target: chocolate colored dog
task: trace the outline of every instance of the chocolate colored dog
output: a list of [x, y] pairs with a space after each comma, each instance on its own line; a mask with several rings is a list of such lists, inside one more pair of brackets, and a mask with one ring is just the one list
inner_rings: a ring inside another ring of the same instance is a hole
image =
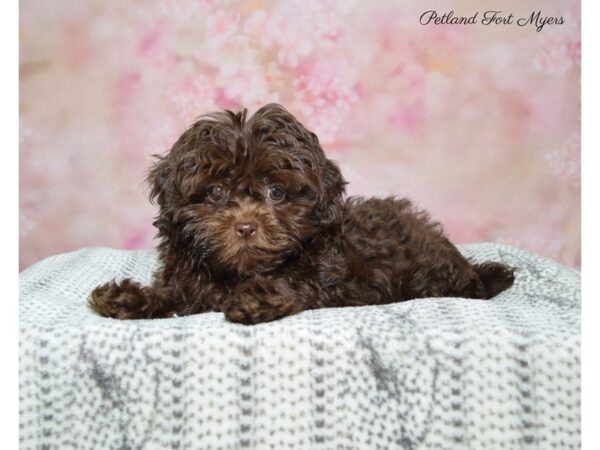
[[159, 213], [154, 224], [158, 229], [160, 269], [156, 272], [151, 286], [143, 286], [129, 279], [109, 283], [94, 289], [89, 300], [91, 308], [103, 316], [125, 319], [160, 318], [221, 310], [230, 321], [251, 324], [269, 321], [315, 308], [384, 304], [426, 297], [461, 297], [489, 299], [511, 286], [514, 279], [512, 268], [493, 262], [474, 264], [468, 261], [444, 235], [440, 224], [431, 221], [427, 213], [415, 210], [408, 200], [392, 198], [381, 199], [345, 198], [345, 181], [336, 165], [326, 158], [317, 137], [281, 106], [269, 103], [247, 120], [247, 113], [226, 111], [203, 116], [180, 137], [168, 154], [159, 157], [148, 175], [152, 200], [159, 205]]

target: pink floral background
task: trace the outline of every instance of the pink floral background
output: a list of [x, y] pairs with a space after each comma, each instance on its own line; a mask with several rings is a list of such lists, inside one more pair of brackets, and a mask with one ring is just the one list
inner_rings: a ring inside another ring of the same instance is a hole
[[[420, 2], [337, 0], [236, 1], [186, 0], [138, 1], [76, 0], [21, 0], [20, 55], [20, 243], [21, 269], [49, 255], [93, 245], [132, 249], [153, 247], [152, 207], [146, 199], [143, 177], [154, 153], [165, 152], [197, 115], [221, 108], [248, 107], [252, 112], [266, 102], [281, 102], [318, 134], [329, 156], [338, 161], [350, 183], [349, 194], [408, 196], [443, 222], [451, 238], [458, 242], [492, 241], [513, 244], [577, 267], [580, 261], [580, 6], [578, 0], [490, 1], [461, 0]], [[427, 8], [463, 16], [493, 8], [524, 17], [539, 9], [546, 16], [563, 16], [566, 23], [536, 32], [534, 27], [419, 25], [419, 17]]]

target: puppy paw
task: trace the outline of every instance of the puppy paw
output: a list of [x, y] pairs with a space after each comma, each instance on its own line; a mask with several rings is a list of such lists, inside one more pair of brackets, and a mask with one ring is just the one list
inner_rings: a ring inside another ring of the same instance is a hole
[[222, 304], [222, 310], [225, 315], [226, 319], [232, 322], [246, 324], [254, 324], [271, 321], [298, 312], [298, 308], [294, 304], [289, 298], [279, 295], [271, 295], [263, 297], [249, 293], [239, 293]]
[[144, 292], [144, 288], [137, 283], [126, 279], [119, 284], [114, 281], [98, 287], [93, 290], [88, 299], [88, 304], [90, 308], [102, 316], [120, 319], [134, 319], [151, 318], [153, 314], [153, 306], [150, 297]]

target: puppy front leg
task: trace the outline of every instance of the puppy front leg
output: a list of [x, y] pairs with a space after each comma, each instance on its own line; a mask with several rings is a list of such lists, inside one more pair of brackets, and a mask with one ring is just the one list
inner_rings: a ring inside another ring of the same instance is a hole
[[288, 283], [279, 279], [257, 277], [239, 284], [222, 304], [222, 310], [229, 321], [246, 324], [253, 324], [271, 321], [276, 319], [295, 314], [305, 309], [307, 302], [303, 301], [302, 289], [298, 290], [292, 289]]
[[171, 290], [164, 287], [145, 287], [129, 279], [125, 279], [119, 283], [114, 281], [95, 288], [88, 299], [89, 307], [101, 316], [122, 319], [147, 319], [173, 317], [176, 311], [176, 305]]

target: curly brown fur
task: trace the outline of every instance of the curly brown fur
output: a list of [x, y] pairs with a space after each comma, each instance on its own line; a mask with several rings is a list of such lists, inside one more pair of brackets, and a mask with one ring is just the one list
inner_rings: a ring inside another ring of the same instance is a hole
[[154, 225], [158, 228], [160, 268], [151, 287], [143, 287], [128, 279], [98, 287], [91, 293], [90, 306], [101, 315], [123, 319], [171, 317], [221, 310], [229, 320], [247, 324], [269, 321], [308, 309], [390, 303], [425, 297], [463, 297], [488, 299], [513, 285], [513, 269], [498, 263], [471, 264], [446, 238], [439, 224], [431, 221], [427, 213], [416, 210], [407, 199], [380, 199], [344, 198], [346, 184], [337, 166], [326, 158], [315, 134], [309, 131], [281, 106], [269, 103], [247, 120], [246, 113], [221, 112], [203, 116], [184, 133], [166, 156], [160, 156], [148, 175], [152, 200], [158, 204], [159, 213]]

